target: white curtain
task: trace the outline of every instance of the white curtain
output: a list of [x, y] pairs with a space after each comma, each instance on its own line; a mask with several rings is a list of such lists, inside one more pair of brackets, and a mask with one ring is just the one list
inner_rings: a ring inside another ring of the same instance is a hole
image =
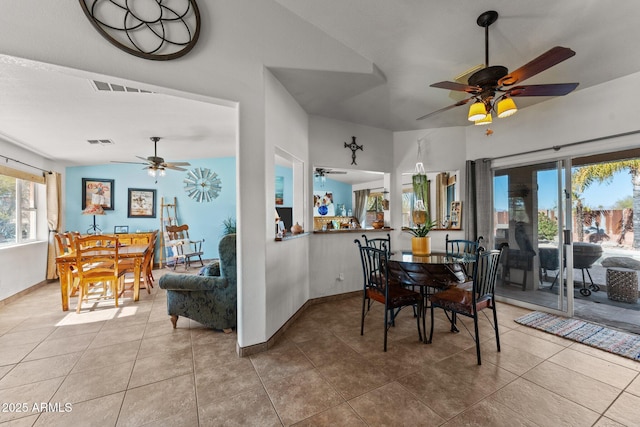
[[58, 275], [55, 261], [56, 255], [54, 236], [59, 230], [61, 214], [61, 175], [55, 172], [45, 173], [47, 213], [47, 222], [49, 231], [48, 236], [48, 251], [47, 274], [46, 276], [47, 280], [53, 280], [58, 278]]
[[354, 191], [355, 195], [355, 201], [354, 212], [359, 222], [361, 227], [365, 227], [366, 212], [368, 197], [370, 193], [370, 189], [365, 189], [363, 190], [358, 190]]

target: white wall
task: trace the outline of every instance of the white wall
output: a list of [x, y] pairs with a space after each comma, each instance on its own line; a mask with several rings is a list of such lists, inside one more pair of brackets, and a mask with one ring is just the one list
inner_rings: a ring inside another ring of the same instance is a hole
[[[311, 167], [320, 166], [382, 172], [393, 172], [393, 135], [390, 131], [317, 116], [309, 116], [309, 146]], [[310, 259], [308, 272], [310, 289], [309, 297], [314, 298], [358, 290], [362, 289], [362, 271], [359, 256], [353, 239], [362, 237], [359, 233], [334, 234], [312, 234], [309, 251]], [[356, 165], [351, 165], [351, 150], [344, 147], [344, 142], [351, 143], [352, 136], [356, 136], [356, 143], [363, 146], [363, 150], [357, 150]], [[309, 212], [308, 223], [313, 224], [312, 212]], [[369, 232], [370, 236], [377, 236], [378, 233]], [[337, 279], [342, 272], [344, 280]], [[311, 195], [308, 204], [312, 205]]]
[[[308, 267], [309, 263], [309, 235], [277, 242], [274, 239], [273, 215], [269, 215], [265, 218], [266, 236], [266, 288], [265, 297], [267, 310], [258, 315], [264, 315], [265, 336], [270, 337], [307, 301], [309, 293]], [[308, 158], [308, 116], [281, 84], [269, 71], [265, 69], [265, 95], [266, 115], [265, 138], [266, 144], [265, 165], [266, 175], [270, 177], [265, 182], [265, 193], [272, 196], [266, 199], [266, 212], [271, 213], [275, 208], [275, 147], [280, 148], [304, 163], [304, 170], [308, 172], [310, 168]], [[296, 200], [294, 205], [300, 205]], [[296, 213], [296, 217], [302, 217]]]
[[[445, 128], [399, 132], [394, 133], [394, 141], [393, 160], [395, 173], [392, 177], [392, 187], [390, 205], [393, 221], [392, 226], [395, 230], [392, 239], [397, 242], [394, 246], [401, 249], [409, 249], [411, 245], [411, 234], [401, 231], [401, 199], [402, 183], [400, 178], [402, 173], [413, 172], [417, 161], [418, 140], [421, 140], [421, 156], [426, 172], [458, 171], [457, 190], [463, 203], [462, 207], [464, 216], [465, 176], [466, 146], [464, 127]], [[429, 233], [431, 237], [431, 246], [433, 251], [445, 251], [445, 235], [449, 234], [451, 238], [464, 238], [464, 230], [455, 231], [451, 230], [442, 231], [434, 230]], [[436, 202], [432, 198], [432, 203]]]
[[[49, 235], [46, 218], [46, 210], [42, 209], [38, 212], [37, 227], [37, 242], [8, 247], [0, 247], [0, 296], [0, 300], [4, 299], [41, 282], [46, 279], [48, 246], [47, 241]], [[38, 155], [0, 139], [0, 153], [4, 156], [41, 168], [58, 172], [60, 168], [50, 161]], [[38, 170], [10, 161], [6, 162], [2, 159], [3, 163], [9, 167], [31, 173], [39, 174]], [[45, 185], [37, 185], [37, 199], [38, 207], [44, 207], [46, 203]]]
[[238, 344], [242, 347], [265, 342], [266, 285], [268, 272], [281, 271], [267, 266], [265, 246], [267, 233], [265, 218], [273, 214], [265, 210], [267, 196], [264, 183], [273, 177], [266, 172], [264, 65], [273, 66], [369, 73], [373, 70], [372, 63], [272, 1], [227, 0], [209, 0], [199, 3], [203, 26], [198, 43], [187, 56], [173, 61], [149, 61], [127, 54], [113, 46], [94, 30], [77, 2], [44, 2], [36, 0], [4, 3], [0, 21], [4, 36], [0, 40], [0, 53], [129, 80], [136, 83], [140, 88], [167, 88], [161, 92], [180, 95], [185, 92], [237, 102], [239, 106], [239, 127], [237, 183], [240, 189], [237, 200], [239, 303]]

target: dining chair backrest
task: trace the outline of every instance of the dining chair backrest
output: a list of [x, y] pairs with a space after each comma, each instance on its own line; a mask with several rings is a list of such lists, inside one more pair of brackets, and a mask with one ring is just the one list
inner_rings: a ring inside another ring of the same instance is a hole
[[457, 256], [473, 254], [476, 254], [483, 238], [479, 237], [476, 241], [461, 239], [449, 239], [448, 233], [445, 238], [446, 250], [447, 255]]
[[501, 250], [484, 251], [481, 247], [477, 252], [476, 257], [473, 280], [473, 291], [474, 303], [478, 303], [487, 300], [493, 299], [498, 272], [500, 259], [502, 252]]
[[[471, 257], [471, 261], [481, 248], [482, 250], [481, 243], [484, 237], [480, 236], [476, 241], [461, 239], [449, 239], [448, 233], [445, 238], [445, 242], [446, 254], [450, 256], [467, 258]], [[468, 277], [472, 279], [475, 272], [475, 265], [472, 261], [466, 262], [463, 261], [462, 264]]]
[[386, 295], [388, 279], [388, 273], [387, 262], [388, 252], [383, 249], [379, 249], [361, 244], [359, 240], [355, 239], [359, 249], [362, 265], [364, 290], [370, 289], [378, 292], [383, 295]]
[[390, 235], [391, 234], [387, 233], [386, 238], [368, 238], [364, 233], [362, 236], [365, 242], [365, 246], [372, 247], [380, 250], [384, 250], [390, 253], [391, 251], [391, 240]]
[[73, 249], [69, 234], [67, 233], [55, 233], [54, 238], [55, 238], [57, 254], [59, 256], [71, 252]]

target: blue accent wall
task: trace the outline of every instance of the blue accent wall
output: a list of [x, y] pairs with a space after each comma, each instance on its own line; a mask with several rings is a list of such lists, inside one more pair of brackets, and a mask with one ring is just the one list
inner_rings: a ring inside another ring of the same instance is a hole
[[338, 206], [344, 204], [346, 212], [347, 211], [352, 208], [352, 186], [348, 184], [333, 180], [334, 179], [327, 178], [323, 186], [318, 182], [314, 182], [314, 193], [319, 192], [329, 192], [333, 193], [333, 201], [336, 211], [336, 215], [339, 215]]
[[[96, 216], [96, 224], [101, 228], [103, 233], [113, 233], [114, 226], [127, 225], [130, 232], [160, 229], [160, 205], [162, 196], [166, 203], [173, 203], [173, 197], [177, 198], [177, 216], [179, 224], [188, 224], [191, 240], [205, 239], [203, 245], [204, 259], [218, 258], [218, 244], [223, 232], [223, 221], [229, 217], [236, 218], [236, 157], [201, 159], [186, 160], [192, 165], [184, 167], [189, 170], [196, 168], [208, 168], [217, 174], [222, 188], [218, 196], [210, 202], [200, 203], [188, 197], [184, 189], [183, 180], [188, 172], [168, 170], [165, 176], [156, 178], [148, 176], [142, 165], [126, 164], [108, 164], [66, 168], [65, 189], [65, 230], [85, 233], [93, 222], [93, 216], [82, 214], [82, 178], [114, 179], [114, 209], [105, 211], [106, 215]], [[156, 189], [156, 218], [128, 218], [128, 188], [149, 189]]]
[[283, 205], [276, 205], [276, 207], [292, 207], [293, 199], [293, 170], [292, 168], [276, 165], [275, 168], [275, 176], [282, 176], [284, 179]]

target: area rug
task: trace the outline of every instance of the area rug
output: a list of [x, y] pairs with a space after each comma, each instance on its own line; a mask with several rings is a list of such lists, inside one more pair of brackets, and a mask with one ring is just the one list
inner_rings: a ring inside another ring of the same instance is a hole
[[624, 332], [617, 331], [606, 327], [581, 320], [561, 317], [546, 313], [536, 311], [514, 320], [515, 322], [527, 326], [597, 348], [635, 360], [640, 362], [640, 336]]

